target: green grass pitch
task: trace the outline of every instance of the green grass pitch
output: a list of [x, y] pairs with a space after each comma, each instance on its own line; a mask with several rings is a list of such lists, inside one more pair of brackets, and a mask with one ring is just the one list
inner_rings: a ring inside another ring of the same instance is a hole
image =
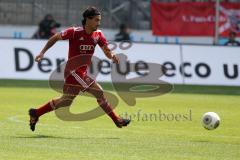
[[[129, 107], [121, 99], [116, 111], [119, 115], [126, 112], [130, 115], [140, 112], [141, 116], [137, 118], [126, 128], [120, 129], [116, 127], [109, 117], [105, 115], [93, 120], [81, 122], [68, 122], [60, 120], [55, 116], [54, 112], [47, 114], [41, 118], [35, 132], [30, 131], [28, 124], [28, 118], [27, 111], [30, 106], [36, 107], [59, 95], [59, 94], [47, 87], [47, 82], [21, 81], [0, 80], [0, 85], [0, 160], [57, 160], [148, 160], [157, 160], [161, 159], [166, 160], [181, 160], [185, 159], [192, 160], [236, 160], [240, 158], [240, 87], [219, 87], [197, 86], [175, 86], [175, 90], [171, 93], [157, 97], [137, 99], [137, 105], [133, 107]], [[220, 127], [212, 131], [208, 131], [202, 127], [200, 121], [202, 114], [208, 111], [213, 111], [219, 114], [221, 121]], [[92, 106], [96, 106], [96, 101], [87, 97], [78, 96], [71, 108], [72, 113], [78, 113], [92, 109]], [[186, 115], [185, 119], [171, 121], [150, 119], [148, 115], [159, 112], [169, 114], [175, 114]], [[111, 86], [103, 83], [103, 88], [111, 90]]]

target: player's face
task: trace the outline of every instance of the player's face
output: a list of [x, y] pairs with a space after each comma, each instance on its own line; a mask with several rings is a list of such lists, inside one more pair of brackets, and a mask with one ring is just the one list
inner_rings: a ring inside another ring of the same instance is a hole
[[90, 23], [88, 23], [90, 28], [91, 28], [92, 31], [96, 31], [100, 25], [101, 17], [100, 15], [96, 15], [98, 16], [94, 16], [91, 20], [90, 18], [88, 22]]

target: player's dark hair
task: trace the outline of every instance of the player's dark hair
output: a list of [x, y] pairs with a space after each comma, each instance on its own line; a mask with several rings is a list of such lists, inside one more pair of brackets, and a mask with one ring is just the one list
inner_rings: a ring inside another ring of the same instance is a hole
[[83, 18], [82, 23], [83, 27], [86, 23], [86, 19], [88, 18], [92, 19], [94, 16], [101, 15], [100, 11], [96, 8], [97, 7], [92, 6], [90, 7], [89, 7], [84, 11], [82, 15], [84, 19]]

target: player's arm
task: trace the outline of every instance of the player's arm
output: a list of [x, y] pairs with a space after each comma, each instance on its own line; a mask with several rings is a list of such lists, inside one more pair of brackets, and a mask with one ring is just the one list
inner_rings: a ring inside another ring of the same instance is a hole
[[35, 57], [35, 61], [38, 62], [42, 61], [41, 60], [44, 56], [44, 55], [48, 49], [52, 47], [58, 40], [62, 40], [62, 38], [61, 33], [57, 33], [51, 37], [46, 44], [40, 53]]
[[101, 47], [103, 51], [107, 58], [111, 59], [113, 62], [113, 63], [117, 63], [118, 64], [119, 62], [119, 58], [111, 51], [107, 45], [105, 45]]
[[119, 63], [119, 58], [109, 49], [107, 40], [106, 39], [102, 32], [99, 32], [99, 39], [98, 44], [101, 48], [106, 56], [107, 57], [113, 61], [113, 63]]

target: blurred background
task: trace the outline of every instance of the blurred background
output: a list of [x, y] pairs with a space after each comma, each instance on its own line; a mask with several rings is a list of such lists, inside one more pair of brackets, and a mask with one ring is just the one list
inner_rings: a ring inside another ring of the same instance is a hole
[[[116, 34], [119, 32], [120, 28], [127, 30], [132, 41], [141, 42], [168, 43], [213, 44], [218, 44], [222, 45], [227, 41], [228, 35], [220, 36], [222, 35], [215, 31], [220, 28], [215, 24], [208, 30], [213, 30], [217, 33], [204, 33], [201, 29], [197, 30], [198, 34], [190, 33], [184, 33], [186, 29], [180, 27], [183, 33], [175, 32], [168, 35], [169, 31], [158, 33], [155, 26], [159, 29], [159, 25], [166, 28], [163, 30], [169, 30], [165, 23], [171, 18], [174, 23], [178, 26], [181, 26], [181, 22], [173, 16], [169, 17], [162, 17], [156, 14], [156, 10], [163, 10], [170, 13], [177, 12], [184, 16], [185, 13], [179, 12], [188, 6], [199, 6], [195, 8], [196, 12], [201, 12], [198, 7], [205, 6], [206, 13], [202, 12], [203, 16], [207, 13], [211, 12], [211, 16], [216, 16], [217, 21], [221, 23], [221, 20], [228, 21], [222, 12], [220, 3], [223, 3], [222, 6], [228, 9], [239, 9], [240, 0], [224, 0], [218, 1], [198, 0], [194, 1], [186, 0], [129, 0], [64, 0], [0, 0], [0, 37], [9, 38], [33, 38], [35, 33], [41, 28], [41, 26], [46, 28], [47, 24], [39, 24], [49, 15], [58, 24], [51, 28], [52, 32], [59, 31], [67, 27], [81, 24], [82, 12], [89, 6], [97, 6], [101, 11], [103, 17], [101, 27], [109, 40], [116, 40]], [[229, 17], [237, 21], [240, 27], [239, 14], [232, 13]], [[193, 23], [189, 23], [189, 27], [193, 26], [196, 31], [197, 28]], [[35, 35], [35, 38], [49, 38], [39, 35]], [[188, 14], [194, 13], [194, 8], [188, 11]], [[159, 21], [157, 25], [155, 21], [156, 16]], [[170, 7], [176, 8], [171, 10], [165, 10]], [[206, 11], [209, 9], [213, 11], [213, 12]], [[163, 12], [159, 14], [163, 16]], [[195, 13], [200, 16], [199, 13]]]

